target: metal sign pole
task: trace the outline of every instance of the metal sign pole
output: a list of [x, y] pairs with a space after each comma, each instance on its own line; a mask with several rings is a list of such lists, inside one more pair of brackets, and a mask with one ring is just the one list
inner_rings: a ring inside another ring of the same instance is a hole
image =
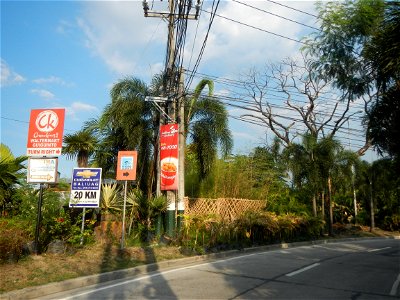
[[124, 249], [125, 239], [125, 215], [126, 207], [127, 189], [127, 180], [125, 180], [124, 198], [123, 211], [122, 229], [121, 245], [121, 249]]
[[38, 207], [37, 218], [35, 234], [35, 240], [34, 249], [36, 256], [37, 254], [38, 256], [40, 247], [39, 246], [39, 238], [41, 219], [41, 209], [42, 205], [43, 189], [43, 183], [40, 183], [40, 189], [38, 203], [37, 209]]
[[83, 239], [84, 227], [85, 219], [86, 209], [84, 206], [83, 210], [82, 221], [81, 230], [81, 234], [80, 245], [84, 244], [83, 243]]

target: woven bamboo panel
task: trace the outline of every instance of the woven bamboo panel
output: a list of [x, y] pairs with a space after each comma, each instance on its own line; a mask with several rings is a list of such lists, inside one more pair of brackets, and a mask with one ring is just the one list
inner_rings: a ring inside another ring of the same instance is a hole
[[267, 201], [261, 200], [252, 200], [244, 199], [224, 198], [213, 199], [199, 198], [191, 198], [185, 197], [184, 201], [185, 203], [185, 214], [193, 215], [197, 215], [214, 214], [219, 216], [224, 219], [233, 220], [242, 214], [247, 211], [259, 211], [264, 209]]

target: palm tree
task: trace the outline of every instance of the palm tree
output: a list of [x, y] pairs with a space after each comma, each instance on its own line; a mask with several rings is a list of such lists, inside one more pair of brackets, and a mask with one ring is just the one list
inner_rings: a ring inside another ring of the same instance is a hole
[[[138, 184], [141, 190], [146, 191], [147, 196], [155, 192], [156, 162], [158, 151], [158, 138], [160, 119], [161, 115], [158, 109], [150, 102], [145, 101], [146, 96], [160, 96], [165, 94], [163, 90], [163, 74], [154, 77], [149, 87], [139, 79], [132, 77], [125, 78], [114, 85], [111, 90], [111, 102], [104, 110], [99, 120], [87, 123], [85, 129], [97, 134], [100, 141], [100, 146], [94, 157], [94, 162], [104, 168], [104, 163], [108, 162], [107, 168], [115, 169], [115, 162], [109, 157], [116, 157], [118, 150], [138, 149]], [[212, 95], [212, 81], [203, 79], [196, 88], [192, 98], [185, 98], [185, 134], [190, 140], [200, 163], [203, 176], [209, 172], [216, 156], [218, 146], [222, 146], [222, 153], [229, 153], [232, 146], [232, 141], [227, 122], [227, 112], [221, 103], [208, 97], [201, 97], [201, 93], [205, 86], [209, 86], [209, 95]], [[104, 149], [113, 153], [106, 154]]]
[[[219, 100], [212, 98], [213, 90], [213, 82], [208, 79], [202, 79], [196, 87], [191, 97], [185, 99], [185, 137], [191, 141], [191, 148], [196, 156], [199, 164], [201, 178], [205, 178], [211, 170], [217, 156], [218, 146], [220, 146], [222, 154], [225, 156], [229, 155], [233, 145], [231, 133], [228, 127], [228, 115], [225, 107]], [[208, 96], [202, 96], [202, 91], [208, 86]]]
[[145, 101], [145, 97], [153, 94], [152, 87], [147, 86], [144, 82], [139, 79], [132, 77], [128, 77], [116, 83], [110, 91], [111, 103], [106, 106], [100, 118], [86, 123], [84, 128], [97, 136], [100, 142], [98, 151], [95, 152], [93, 164], [103, 168], [104, 174], [108, 177], [114, 177], [117, 153], [121, 150], [132, 150], [134, 149], [138, 151], [138, 165], [137, 182], [139, 187], [148, 194], [152, 193], [152, 188], [155, 176], [154, 167], [154, 154], [157, 150], [156, 141], [156, 135], [158, 131], [159, 121], [159, 113], [151, 103]]
[[0, 202], [2, 214], [4, 214], [6, 210], [6, 206], [12, 199], [13, 191], [15, 186], [24, 175], [22, 172], [25, 168], [22, 162], [26, 161], [27, 157], [25, 156], [14, 157], [11, 151], [7, 146], [0, 142]]
[[73, 134], [68, 134], [64, 136], [64, 141], [65, 145], [63, 148], [63, 152], [67, 157], [69, 159], [77, 159], [78, 167], [87, 167], [89, 163], [89, 157], [95, 152], [97, 145], [97, 141], [96, 137], [92, 135], [89, 131], [81, 130]]

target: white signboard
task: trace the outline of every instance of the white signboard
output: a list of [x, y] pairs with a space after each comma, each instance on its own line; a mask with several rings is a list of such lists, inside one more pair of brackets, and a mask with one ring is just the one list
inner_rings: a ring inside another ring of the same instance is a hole
[[84, 208], [88, 207], [91, 208], [95, 208], [99, 207], [100, 201], [101, 179], [102, 168], [74, 168], [71, 186], [71, 190], [69, 207], [79, 207]]
[[57, 183], [57, 166], [58, 158], [28, 158], [28, 170], [27, 183]]

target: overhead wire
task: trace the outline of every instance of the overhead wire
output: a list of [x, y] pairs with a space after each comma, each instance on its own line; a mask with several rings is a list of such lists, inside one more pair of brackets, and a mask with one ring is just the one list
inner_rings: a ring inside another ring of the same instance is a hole
[[247, 3], [242, 2], [237, 0], [232, 0], [232, 1], [247, 7], [260, 11], [273, 16], [286, 20], [290, 22], [295, 23], [302, 26], [319, 31], [320, 31], [320, 29], [297, 21], [271, 12], [264, 9], [259, 8], [254, 6]]
[[[190, 74], [187, 82], [185, 86], [186, 86], [185, 91], [190, 87], [191, 83], [200, 63], [201, 60], [204, 53], [211, 27], [214, 21], [216, 15], [216, 11], [217, 11], [219, 6], [220, 0], [218, 0], [215, 4], [215, 0], [213, 0], [212, 11], [210, 14], [210, 18], [209, 23], [206, 34], [203, 41], [202, 46], [199, 53], [196, 61], [191, 74]], [[200, 11], [203, 11], [202, 7], [201, 9], [200, 7]]]
[[302, 13], [313, 17], [319, 19], [319, 17], [318, 16], [308, 12], [303, 11], [299, 9], [294, 8], [275, 1], [269, 0], [265, 0], [267, 1], [286, 8]]
[[[306, 45], [308, 44], [304, 42], [300, 40], [299, 40], [270, 31], [260, 28], [256, 26], [252, 25], [239, 21], [233, 19], [228, 17], [217, 14], [214, 14], [220, 18], [225, 19], [232, 22], [251, 28], [276, 36], [282, 38], [296, 42], [302, 44]], [[208, 11], [203, 9], [201, 10], [206, 13], [210, 14], [212, 13]]]
[[[197, 72], [195, 76], [200, 76], [212, 79], [214, 82], [219, 83], [223, 85], [231, 86], [237, 88], [243, 89], [246, 84], [248, 84], [247, 82], [234, 79], [220, 77], [213, 75]], [[321, 95], [317, 98], [328, 102], [333, 101], [337, 101], [340, 99], [335, 99], [330, 97], [326, 97], [322, 95]], [[362, 104], [354, 103], [352, 106], [353, 108], [364, 109], [364, 107]], [[281, 92], [283, 91], [276, 89], [278, 88], [270, 87], [268, 88], [276, 92]], [[305, 95], [297, 91], [293, 91], [294, 96], [295, 95], [300, 95], [304, 96]], [[283, 96], [277, 96], [275, 97], [280, 98], [284, 99]], [[244, 95], [237, 92], [234, 93], [237, 94], [242, 95]], [[309, 102], [303, 101], [306, 105]]]

